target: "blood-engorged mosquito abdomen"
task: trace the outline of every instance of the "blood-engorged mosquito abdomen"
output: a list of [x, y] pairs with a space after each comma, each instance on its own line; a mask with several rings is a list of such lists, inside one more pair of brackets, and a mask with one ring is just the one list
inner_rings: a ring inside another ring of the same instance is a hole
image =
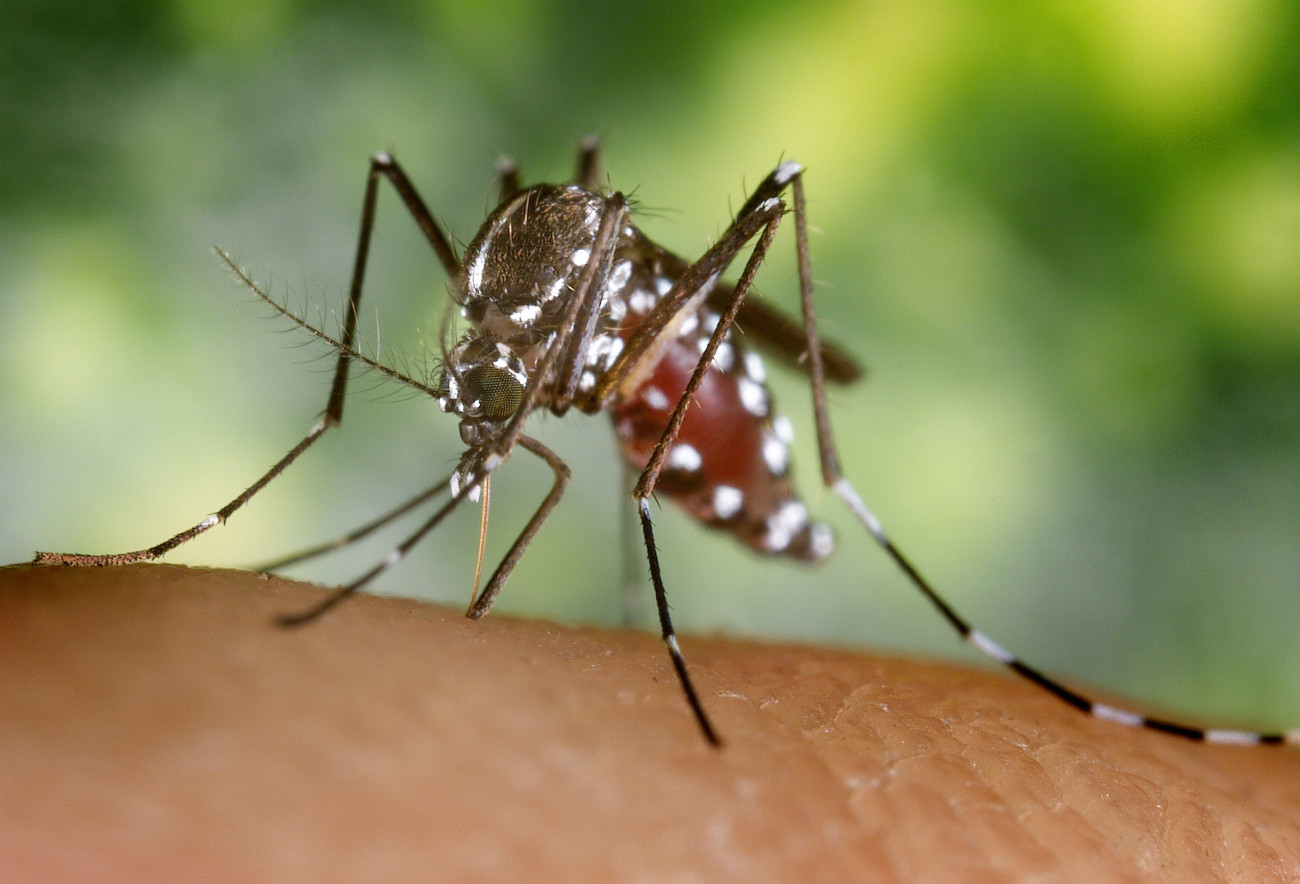
[[[830, 526], [813, 520], [791, 484], [789, 446], [794, 437], [789, 420], [775, 411], [761, 358], [728, 331], [695, 393], [696, 407], [687, 410], [657, 487], [700, 523], [727, 532], [756, 553], [814, 563], [827, 559], [836, 545]], [[675, 337], [637, 388], [609, 408], [625, 459], [636, 470], [644, 469], [719, 318], [707, 308], [678, 327]], [[634, 292], [624, 328], [634, 329], [658, 300], [657, 292]]]

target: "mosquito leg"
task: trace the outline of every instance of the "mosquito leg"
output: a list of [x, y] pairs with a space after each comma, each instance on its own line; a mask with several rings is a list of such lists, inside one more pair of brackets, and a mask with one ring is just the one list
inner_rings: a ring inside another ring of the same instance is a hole
[[[774, 198], [759, 205], [746, 216], [737, 218], [735, 229], [743, 230], [757, 223], [763, 224], [760, 236], [734, 289], [732, 300], [720, 317], [676, 407], [633, 492], [637, 499], [646, 499], [651, 495], [668, 452], [675, 441], [686, 413], [723, 339], [732, 325], [756, 273], [764, 258], [779, 225], [783, 205]], [[747, 225], [740, 225], [743, 219]]]
[[459, 262], [445, 236], [403, 170], [388, 153], [379, 153], [372, 158], [365, 191], [357, 246], [335, 372], [324, 415], [294, 447], [246, 490], [219, 510], [195, 525], [154, 546], [145, 549], [116, 554], [36, 553], [34, 563], [88, 566], [109, 566], [156, 559], [226, 520], [272, 480], [278, 476], [329, 429], [341, 422], [357, 324], [358, 309], [374, 223], [379, 178], [386, 176], [404, 202], [450, 276], [455, 277], [459, 270]]
[[[628, 628], [645, 626], [647, 617], [644, 584], [644, 573], [640, 566], [638, 547], [641, 542], [642, 531], [638, 516], [626, 508], [620, 507], [619, 531], [620, 535], [621, 611], [623, 625]], [[620, 469], [620, 488], [630, 497], [640, 472], [623, 460]]]
[[593, 134], [583, 138], [580, 144], [576, 166], [575, 183], [587, 190], [599, 191], [601, 187], [602, 170], [599, 153], [599, 138]]
[[1155, 718], [1094, 701], [1028, 665], [963, 619], [938, 593], [894, 544], [885, 531], [880, 521], [865, 505], [848, 481], [841, 477], [831, 487], [918, 590], [932, 603], [960, 636], [986, 656], [1073, 707], [1091, 716], [1129, 726], [1149, 729], [1198, 741], [1233, 744], [1300, 744], [1300, 729], [1284, 733], [1258, 733], [1245, 731], [1201, 728], [1165, 719]]
[[449, 475], [436, 484], [386, 513], [338, 538], [257, 566], [253, 570], [263, 573], [269, 573], [289, 566], [345, 547], [361, 540], [435, 496], [448, 486], [450, 479]]
[[332, 425], [326, 417], [319, 421], [300, 442], [258, 480], [223, 508], [192, 527], [150, 548], [129, 552], [110, 554], [90, 554], [37, 552], [34, 559], [35, 564], [57, 564], [79, 566], [114, 566], [155, 559], [217, 525], [222, 523], [268, 483], [282, 472]]
[[837, 450], [833, 440], [825, 391], [826, 372], [816, 320], [810, 257], [808, 247], [802, 174], [800, 169], [792, 177], [792, 198], [794, 210], [796, 254], [800, 288], [800, 304], [807, 349], [808, 372], [812, 391], [815, 428], [824, 483], [832, 487], [842, 476]]
[[622, 230], [627, 213], [627, 204], [622, 194], [616, 193], [606, 198], [606, 211], [601, 220], [588, 262], [580, 279], [574, 296], [575, 304], [568, 312], [565, 328], [573, 329], [568, 337], [552, 346], [558, 357], [558, 377], [549, 407], [554, 415], [562, 415], [572, 403], [581, 379], [582, 367], [590, 344], [595, 333], [601, 304], [601, 283], [607, 279], [612, 268], [619, 234]]
[[756, 233], [759, 237], [712, 334], [634, 490], [662, 633], [681, 686], [705, 738], [713, 746], [722, 744], [705, 711], [689, 675], [672, 623], [654, 539], [649, 502], [665, 458], [676, 438], [687, 411], [728, 330], [733, 323], [778, 228], [785, 207], [776, 196], [786, 182], [779, 178], [798, 166], [786, 163], [761, 183], [757, 194], [773, 194], [762, 199], [751, 198], [717, 243], [683, 273], [676, 284], [643, 323], [641, 332], [630, 342], [605, 378], [610, 395], [620, 388], [637, 362], [654, 346], [659, 336], [676, 333], [672, 318], [684, 310], [696, 309], [714, 282], [738, 252]]
[[708, 742], [716, 748], [722, 744], [706, 713], [691, 680], [672, 624], [654, 539], [649, 507], [649, 500], [667, 452], [674, 442], [685, 414], [728, 328], [733, 321], [741, 303], [774, 235], [780, 219], [780, 211], [778, 206], [768, 220], [735, 289], [736, 296], [719, 321], [703, 353], [671, 418], [634, 490], [636, 497], [663, 638], [689, 704]]
[[807, 242], [804, 195], [800, 171], [796, 169], [791, 177], [801, 298], [817, 437], [824, 482], [831, 488], [918, 591], [934, 606], [960, 637], [989, 658], [1071, 706], [1095, 717], [1133, 727], [1141, 727], [1194, 740], [1234, 744], [1300, 744], [1300, 731], [1265, 734], [1233, 730], [1203, 729], [1164, 719], [1154, 718], [1093, 701], [1025, 663], [973, 626], [956, 612], [892, 541], [881, 522], [869, 509], [842, 473], [830, 423], [825, 388], [826, 380], [812, 294], [813, 288]]
[[[448, 276], [454, 279], [460, 270], [460, 262], [446, 236], [409, 178], [396, 159], [386, 152], [379, 152], [372, 158], [371, 178], [381, 174], [390, 181], [437, 256]], [[373, 220], [373, 205], [370, 213]]]
[[419, 541], [438, 526], [441, 522], [468, 494], [471, 489], [465, 488], [460, 496], [454, 496], [429, 518], [420, 528], [387, 554], [381, 562], [351, 582], [338, 588], [318, 604], [300, 613], [283, 615], [276, 618], [276, 624], [285, 627], [293, 627], [305, 624], [317, 618], [360, 589], [380, 574], [399, 563]]
[[501, 156], [496, 163], [496, 169], [498, 180], [499, 204], [503, 203], [518, 193], [521, 189], [518, 166], [514, 159], [508, 156]]
[[705, 711], [692, 682], [671, 621], [668, 602], [657, 554], [649, 508], [649, 497], [640, 497], [638, 501], [640, 518], [662, 635], [680, 683], [689, 704], [706, 739], [712, 746], [721, 748], [722, 743]]
[[[633, 390], [642, 379], [637, 372], [647, 355], [663, 344], [664, 337], [676, 333], [675, 324], [681, 316], [695, 312], [708, 297], [716, 282], [737, 254], [758, 232], [778, 219], [785, 210], [784, 204], [775, 196], [757, 201], [752, 197], [715, 244], [693, 263], [683, 268], [672, 288], [646, 317], [591, 393], [590, 398], [601, 407], [608, 407], [620, 396]], [[797, 164], [787, 163], [771, 174], [760, 185], [758, 192], [779, 193], [780, 188], [773, 185], [773, 181], [784, 174], [787, 166], [798, 169]], [[739, 282], [729, 291], [733, 314], [745, 300], [749, 283], [742, 287]]]
[[555, 481], [552, 487], [494, 572], [480, 595], [472, 601], [466, 616], [472, 619], [478, 619], [486, 615], [493, 605], [505, 582], [536, 534], [561, 498], [570, 478], [570, 469], [562, 459], [543, 444], [528, 436], [519, 435], [517, 443], [549, 464], [555, 475]]

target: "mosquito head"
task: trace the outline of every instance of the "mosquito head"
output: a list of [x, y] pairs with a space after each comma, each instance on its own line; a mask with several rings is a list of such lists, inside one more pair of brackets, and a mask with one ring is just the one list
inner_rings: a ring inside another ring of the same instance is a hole
[[476, 331], [466, 335], [448, 354], [438, 383], [439, 407], [445, 412], [454, 413], [461, 418], [461, 436], [466, 445], [478, 446], [495, 437], [520, 407], [528, 377], [524, 364], [508, 344], [495, 340], [487, 333]]

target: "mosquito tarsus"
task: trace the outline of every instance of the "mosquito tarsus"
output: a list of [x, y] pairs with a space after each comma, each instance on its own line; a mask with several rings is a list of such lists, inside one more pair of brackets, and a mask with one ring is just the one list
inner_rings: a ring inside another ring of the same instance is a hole
[[[693, 683], [671, 620], [649, 504], [656, 491], [669, 496], [695, 518], [763, 554], [813, 562], [827, 556], [835, 545], [828, 527], [811, 521], [789, 480], [789, 423], [774, 411], [761, 360], [734, 333], [734, 328], [807, 371], [822, 478], [913, 585], [961, 636], [985, 655], [1070, 705], [1097, 718], [1208, 742], [1247, 744], [1300, 743], [1300, 731], [1269, 734], [1197, 728], [1095, 702], [1024, 663], [962, 618], [899, 549], [842, 473], [827, 407], [826, 383], [852, 381], [861, 373], [853, 359], [818, 336], [807, 237], [802, 166], [784, 160], [755, 188], [716, 243], [692, 263], [650, 242], [634, 225], [626, 196], [604, 188], [597, 142], [589, 137], [580, 146], [573, 184], [522, 186], [513, 162], [498, 165], [499, 201], [461, 257], [402, 168], [388, 152], [372, 157], [364, 193], [358, 242], [340, 336], [330, 336], [270, 297], [222, 251], [218, 253], [241, 282], [286, 317], [337, 350], [337, 363], [324, 415], [293, 448], [245, 491], [198, 524], [148, 549], [112, 554], [37, 553], [36, 563], [112, 565], [155, 559], [229, 518], [342, 419], [348, 376], [355, 361], [425, 393], [458, 418], [465, 450], [455, 469], [436, 484], [342, 538], [272, 564], [274, 568], [337, 548], [368, 534], [445, 491], [449, 498], [378, 564], [308, 609], [278, 619], [286, 627], [315, 619], [399, 561], [465, 498], [477, 498], [481, 488], [518, 445], [544, 462], [554, 473], [553, 485], [471, 604], [467, 617], [487, 615], [509, 575], [563, 494], [571, 471], [560, 457], [523, 430], [527, 419], [537, 409], [611, 413], [625, 459], [640, 474], [633, 491], [662, 635], [683, 692], [707, 742], [722, 745]], [[357, 322], [381, 179], [396, 191], [452, 282], [452, 293], [469, 328], [453, 343], [445, 320], [442, 370], [433, 384], [406, 376], [356, 351]], [[753, 280], [787, 212], [793, 213], [802, 321], [795, 322], [751, 296]], [[751, 251], [735, 284], [720, 281], [730, 264], [752, 242]]]

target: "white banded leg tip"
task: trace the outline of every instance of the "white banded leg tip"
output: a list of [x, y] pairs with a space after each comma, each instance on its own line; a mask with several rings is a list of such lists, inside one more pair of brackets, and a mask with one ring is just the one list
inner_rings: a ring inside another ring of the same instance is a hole
[[1145, 723], [1145, 718], [1137, 713], [1100, 703], [1094, 703], [1090, 711], [1092, 716], [1104, 720], [1131, 727], [1142, 727]]
[[1209, 743], [1246, 746], [1255, 745], [1260, 742], [1260, 735], [1254, 732], [1231, 730], [1211, 729], [1204, 732], [1205, 741]]
[[785, 184], [803, 171], [802, 165], [795, 161], [784, 161], [777, 169], [774, 174], [774, 180], [779, 184]]

